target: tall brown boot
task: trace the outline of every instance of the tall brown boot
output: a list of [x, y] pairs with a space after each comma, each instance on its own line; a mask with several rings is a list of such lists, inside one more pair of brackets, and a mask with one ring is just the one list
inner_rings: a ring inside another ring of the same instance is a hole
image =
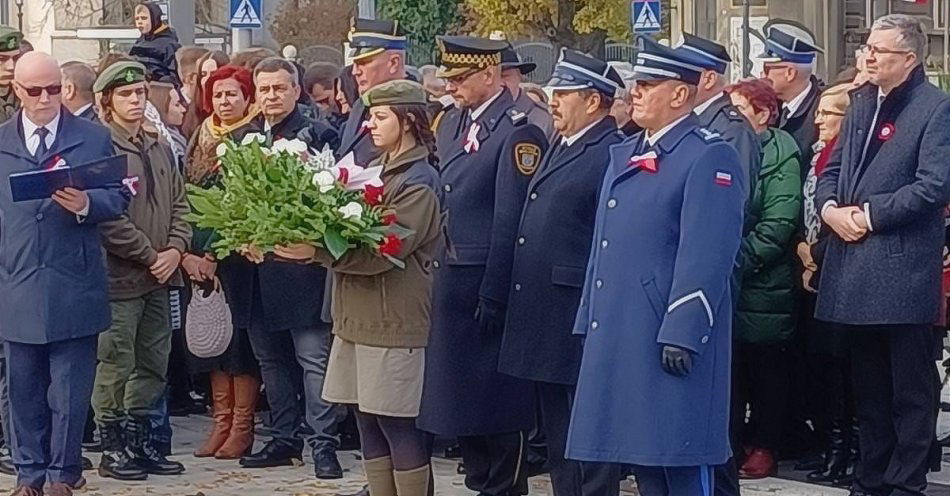
[[397, 470], [393, 472], [397, 496], [427, 496], [429, 492], [430, 468], [429, 464], [418, 468], [406, 471], [399, 471]]
[[397, 496], [397, 492], [391, 457], [385, 457], [370, 459], [364, 459], [363, 464], [365, 473], [368, 483], [369, 491], [371, 496]]
[[233, 377], [234, 385], [234, 412], [232, 425], [229, 437], [222, 447], [215, 454], [216, 459], [238, 459], [247, 454], [253, 446], [254, 440], [254, 417], [260, 386], [259, 381], [256, 377], [248, 375], [239, 375]]
[[228, 438], [232, 428], [233, 409], [234, 405], [233, 380], [229, 374], [221, 371], [213, 371], [210, 375], [210, 382], [212, 391], [214, 424], [213, 429], [207, 441], [193, 453], [195, 457], [212, 457], [224, 445]]

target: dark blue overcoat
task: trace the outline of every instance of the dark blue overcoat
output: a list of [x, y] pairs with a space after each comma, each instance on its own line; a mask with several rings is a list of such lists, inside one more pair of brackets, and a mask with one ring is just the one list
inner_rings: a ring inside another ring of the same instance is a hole
[[728, 96], [724, 94], [714, 101], [697, 117], [697, 121], [702, 127], [719, 134], [724, 140], [735, 148], [742, 162], [744, 177], [748, 195], [750, 199], [757, 183], [762, 161], [762, 147], [758, 137], [745, 117], [741, 115]]
[[[745, 197], [740, 160], [734, 148], [697, 124], [692, 114], [661, 137], [654, 147], [640, 148], [641, 133], [614, 147], [599, 200], [590, 260], [574, 331], [586, 337], [567, 443], [567, 457], [577, 460], [615, 462], [651, 466], [689, 466], [722, 464], [731, 456], [728, 435], [732, 309], [730, 281], [742, 233], [742, 215]], [[678, 377], [664, 372], [660, 362], [664, 344], [686, 349], [693, 354], [693, 369], [687, 377]], [[628, 165], [638, 150], [657, 152], [657, 172]]]
[[[927, 81], [923, 69], [918, 68], [904, 84], [892, 90], [883, 103], [876, 125], [871, 129], [877, 103], [878, 87], [868, 84], [854, 91], [837, 146], [818, 182], [815, 203], [819, 211], [830, 200], [842, 205], [856, 205], [870, 212], [871, 232], [856, 243], [847, 243], [832, 232], [828, 237], [821, 272], [816, 314], [820, 320], [857, 325], [904, 324], [928, 324], [936, 321], [940, 305], [944, 231], [944, 208], [950, 198], [950, 97]], [[861, 158], [869, 133], [871, 138], [863, 164]], [[880, 139], [885, 125], [889, 130], [885, 139]]]
[[511, 95], [506, 90], [493, 101], [479, 118], [478, 150], [469, 154], [462, 148], [470, 123], [467, 111], [453, 110], [443, 118], [438, 134], [438, 150], [443, 206], [447, 213], [447, 250], [437, 258], [433, 291], [432, 328], [428, 350], [421, 413], [417, 421], [421, 429], [447, 436], [467, 436], [512, 432], [532, 428], [535, 418], [533, 384], [498, 372], [498, 358], [503, 324], [484, 327], [475, 319], [479, 303], [489, 302], [502, 322], [510, 285], [510, 273], [518, 223], [528, 183], [540, 162], [547, 143], [540, 129], [528, 123], [525, 114], [513, 108]]
[[381, 151], [375, 146], [369, 133], [364, 124], [369, 119], [368, 111], [360, 98], [352, 106], [351, 111], [343, 127], [341, 134], [341, 141], [337, 156], [341, 158], [353, 152], [355, 164], [366, 166], [380, 155]]
[[59, 155], [68, 165], [83, 165], [115, 154], [109, 131], [105, 127], [75, 116], [64, 108], [53, 145], [46, 156], [36, 158], [25, 148], [20, 112], [0, 126], [0, 217], [0, 337], [8, 341], [30, 344], [44, 344], [94, 335], [108, 328], [111, 322], [105, 259], [97, 224], [118, 217], [128, 207], [128, 198], [121, 190], [121, 183], [107, 189], [88, 190], [89, 214], [81, 224], [75, 215], [49, 199], [13, 203], [8, 176], [12, 173], [38, 170]]
[[555, 145], [547, 155], [529, 186], [528, 195], [520, 220], [519, 235], [527, 241], [523, 244], [516, 244], [506, 324], [499, 361], [499, 370], [504, 373], [529, 380], [572, 385], [576, 383], [582, 352], [582, 338], [572, 333], [589, 255], [598, 195], [609, 158], [609, 147], [623, 140], [613, 118], [607, 116], [571, 146]]

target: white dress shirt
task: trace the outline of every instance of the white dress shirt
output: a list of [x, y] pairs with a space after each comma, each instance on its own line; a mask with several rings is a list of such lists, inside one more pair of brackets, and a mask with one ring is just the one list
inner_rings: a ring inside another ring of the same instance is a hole
[[784, 103], [784, 106], [787, 110], [789, 116], [794, 115], [795, 113], [801, 106], [812, 88], [813, 84], [810, 80], [809, 83], [803, 91], [794, 98], [788, 102]]
[[72, 115], [79, 116], [88, 109], [92, 107], [94, 105], [91, 103], [89, 103], [74, 111]]
[[687, 118], [690, 114], [687, 113], [666, 126], [652, 135], [647, 130], [646, 140], [649, 146], [654, 146], [658, 141], [664, 135], [677, 125]]
[[484, 113], [491, 104], [501, 96], [504, 91], [508, 91], [506, 89], [502, 88], [499, 92], [476, 108], [476, 109], [471, 112], [470, 117], [472, 121], [475, 121], [480, 115]]
[[[30, 154], [35, 155], [40, 143], [40, 138], [35, 131], [41, 127], [32, 122], [23, 112], [22, 115], [22, 122], [24, 133], [25, 145]], [[47, 150], [51, 149], [56, 137], [60, 120], [60, 115], [58, 112], [53, 120], [44, 126], [49, 131], [46, 137]]]
[[725, 93], [721, 93], [715, 96], [714, 96], [702, 103], [696, 106], [693, 111], [696, 115], [700, 115], [708, 109], [712, 104], [716, 102], [721, 98], [725, 97]]
[[600, 122], [600, 120], [596, 120], [578, 132], [573, 135], [569, 137], [562, 137], [561, 144], [565, 146], [570, 147], [582, 137], [591, 129]]

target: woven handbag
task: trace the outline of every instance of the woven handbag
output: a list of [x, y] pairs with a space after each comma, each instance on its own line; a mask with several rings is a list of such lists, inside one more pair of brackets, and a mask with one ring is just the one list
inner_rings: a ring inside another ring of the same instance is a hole
[[232, 316], [219, 280], [216, 276], [214, 283], [214, 289], [209, 294], [205, 295], [203, 290], [197, 285], [193, 285], [192, 297], [187, 309], [185, 330], [187, 347], [191, 353], [200, 358], [209, 358], [219, 356], [226, 351], [233, 337]]

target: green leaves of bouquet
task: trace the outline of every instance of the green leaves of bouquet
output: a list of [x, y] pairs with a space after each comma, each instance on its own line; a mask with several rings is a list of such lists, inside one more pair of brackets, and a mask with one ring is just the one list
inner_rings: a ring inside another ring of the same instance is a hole
[[365, 169], [355, 166], [349, 158], [337, 165], [329, 149], [311, 155], [305, 143], [299, 140], [278, 140], [268, 148], [262, 135], [250, 134], [239, 144], [229, 140], [219, 145], [220, 184], [209, 188], [189, 186], [189, 197], [193, 211], [189, 219], [200, 228], [215, 230], [215, 239], [211, 246], [219, 259], [252, 246], [264, 253], [273, 252], [274, 246], [307, 243], [323, 247], [337, 260], [349, 250], [361, 247], [377, 250], [400, 267], [402, 262], [396, 259], [399, 242], [410, 233], [395, 223], [395, 217], [381, 206], [382, 194], [381, 167]]

